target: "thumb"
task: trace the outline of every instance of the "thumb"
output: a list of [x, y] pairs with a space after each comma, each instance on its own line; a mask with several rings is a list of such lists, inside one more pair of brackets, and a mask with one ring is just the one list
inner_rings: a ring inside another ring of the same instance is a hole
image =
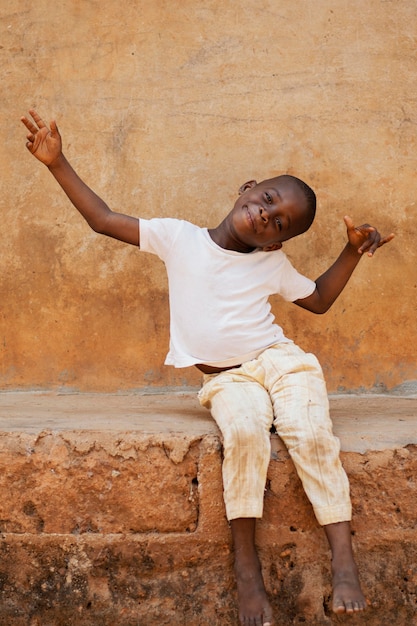
[[351, 230], [355, 228], [354, 225], [353, 221], [350, 216], [345, 215], [344, 218], [343, 217], [345, 223], [348, 230]]
[[52, 136], [59, 136], [59, 133], [56, 121], [55, 120], [51, 120], [50, 125], [50, 131]]

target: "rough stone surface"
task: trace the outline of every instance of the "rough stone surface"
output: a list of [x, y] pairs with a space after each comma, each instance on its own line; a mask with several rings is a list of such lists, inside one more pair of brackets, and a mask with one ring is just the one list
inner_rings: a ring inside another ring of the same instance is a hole
[[[0, 393], [0, 525], [0, 626], [149, 626], [156, 624], [237, 626], [235, 586], [232, 569], [233, 554], [221, 494], [221, 447], [218, 432], [207, 412], [198, 407], [195, 395], [181, 393], [165, 395], [75, 395]], [[364, 588], [371, 604], [364, 617], [332, 616], [330, 609], [330, 555], [322, 529], [318, 526], [286, 450], [275, 434], [265, 493], [264, 518], [258, 523], [257, 539], [267, 587], [276, 612], [278, 626], [345, 624], [375, 626], [412, 626], [417, 623], [417, 531], [416, 527], [417, 425], [417, 397], [337, 396], [330, 398], [333, 421], [342, 446], [342, 460], [349, 475], [354, 509], [353, 542]]]

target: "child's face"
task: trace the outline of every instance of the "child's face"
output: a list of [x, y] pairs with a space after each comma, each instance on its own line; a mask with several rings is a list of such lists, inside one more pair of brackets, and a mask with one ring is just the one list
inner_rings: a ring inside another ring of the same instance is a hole
[[277, 179], [269, 179], [258, 184], [254, 181], [247, 183], [241, 187], [239, 196], [230, 215], [231, 220], [230, 225], [234, 238], [241, 242], [243, 249], [261, 248], [267, 251], [281, 248], [283, 242], [304, 232], [309, 226], [310, 222], [308, 218], [307, 201], [303, 193], [294, 183]]

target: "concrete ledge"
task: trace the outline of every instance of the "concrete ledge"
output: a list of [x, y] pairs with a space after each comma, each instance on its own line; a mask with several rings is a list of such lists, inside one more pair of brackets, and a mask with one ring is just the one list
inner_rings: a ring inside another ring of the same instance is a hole
[[[99, 395], [90, 394], [0, 393], [0, 530], [2, 534], [0, 569], [0, 625], [30, 626], [187, 624], [228, 626], [237, 623], [230, 537], [221, 495], [221, 448], [218, 430], [207, 412], [199, 407], [194, 393]], [[343, 462], [350, 477], [354, 514], [354, 543], [364, 587], [372, 604], [365, 617], [337, 617], [329, 614], [330, 576], [329, 554], [322, 529], [318, 526], [287, 453], [277, 436], [272, 436], [273, 448], [265, 495], [265, 514], [258, 528], [258, 539], [266, 583], [279, 618], [278, 625], [301, 624], [317, 625], [345, 623], [381, 626], [393, 623], [408, 626], [416, 623], [417, 599], [417, 397], [371, 396], [331, 396], [331, 410], [336, 434], [341, 438]]]

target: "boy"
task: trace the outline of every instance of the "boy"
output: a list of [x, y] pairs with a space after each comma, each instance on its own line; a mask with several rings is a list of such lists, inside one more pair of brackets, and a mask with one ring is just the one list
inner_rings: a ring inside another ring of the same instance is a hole
[[254, 540], [256, 519], [262, 516], [263, 495], [270, 454], [270, 429], [273, 424], [286, 445], [320, 524], [324, 527], [332, 553], [333, 611], [351, 613], [363, 610], [366, 605], [352, 551], [350, 526], [351, 510], [348, 480], [339, 460], [339, 443], [332, 433], [326, 389], [320, 366], [313, 355], [305, 353], [286, 338], [271, 314], [267, 297], [278, 292], [287, 300], [315, 313], [325, 313], [342, 291], [363, 254], [373, 255], [376, 249], [392, 239], [393, 235], [382, 238], [376, 229], [368, 225], [355, 228], [351, 219], [345, 216], [348, 242], [335, 263], [314, 282], [298, 273], [281, 250], [283, 242], [306, 231], [314, 219], [316, 203], [315, 193], [302, 180], [286, 175], [261, 182], [249, 181], [242, 186], [233, 209], [216, 228], [202, 229], [184, 221], [172, 219], [141, 220], [113, 212], [78, 176], [63, 155], [60, 135], [54, 121], [47, 127], [36, 111], [30, 110], [33, 121], [23, 116], [22, 121], [28, 130], [26, 146], [35, 157], [47, 166], [70, 200], [94, 231], [113, 237], [159, 255], [165, 263], [168, 272], [171, 322], [170, 329], [170, 349], [165, 363], [179, 367], [195, 366], [205, 374], [199, 396], [201, 404], [209, 408], [222, 433], [224, 451], [223, 474], [225, 504], [233, 538], [240, 621], [244, 626], [272, 626], [274, 622], [263, 580]]

